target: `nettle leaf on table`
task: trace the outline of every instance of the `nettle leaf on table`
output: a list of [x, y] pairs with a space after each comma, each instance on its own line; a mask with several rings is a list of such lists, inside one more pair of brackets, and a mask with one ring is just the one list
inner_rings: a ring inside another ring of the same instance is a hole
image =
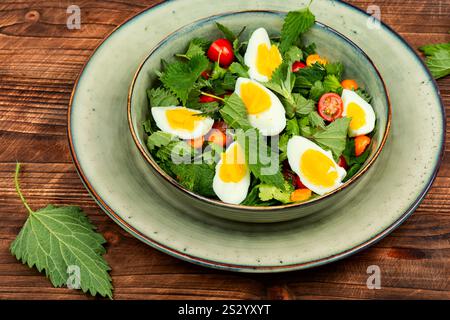
[[440, 43], [442, 44], [429, 45], [423, 46], [419, 48], [426, 56], [426, 63], [432, 74], [434, 78], [438, 79], [446, 76], [450, 74], [450, 43]]
[[194, 89], [194, 84], [200, 76], [202, 72], [208, 68], [209, 62], [207, 58], [203, 55], [197, 55], [186, 61], [177, 61], [169, 64], [164, 72], [161, 76], [160, 79], [164, 86], [179, 98], [184, 105], [185, 105], [191, 90]]
[[20, 232], [10, 247], [11, 253], [18, 259], [31, 268], [35, 266], [39, 272], [43, 271], [55, 287], [60, 287], [68, 284], [92, 295], [100, 294], [105, 297], [112, 298], [112, 289], [111, 278], [108, 272], [110, 267], [103, 257], [105, 250], [103, 245], [106, 241], [101, 234], [94, 231], [94, 227], [80, 208], [75, 206], [59, 207], [50, 205], [34, 212], [29, 206], [21, 192], [18, 178], [21, 164], [17, 164], [15, 175], [16, 190], [29, 213], [29, 216]]

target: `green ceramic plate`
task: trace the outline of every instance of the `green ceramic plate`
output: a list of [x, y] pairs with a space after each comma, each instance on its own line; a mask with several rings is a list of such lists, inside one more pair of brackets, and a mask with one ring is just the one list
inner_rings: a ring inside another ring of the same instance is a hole
[[262, 10], [286, 12], [306, 5], [308, 1], [287, 0], [274, 2], [270, 0], [248, 1], [232, 0], [217, 2], [206, 0], [179, 1], [166, 2], [136, 16], [114, 31], [98, 48], [85, 67], [75, 87], [69, 112], [69, 139], [73, 158], [83, 182], [104, 211], [126, 230], [141, 240], [164, 252], [201, 265], [242, 272], [269, 272], [295, 270], [324, 264], [347, 256], [374, 243], [389, 233], [406, 219], [420, 203], [435, 177], [442, 156], [445, 128], [445, 114], [436, 85], [420, 59], [402, 39], [384, 24], [374, 29], [365, 13], [344, 3], [330, 0], [316, 1], [311, 5], [318, 21], [335, 29], [352, 40], [374, 61], [387, 85], [392, 103], [392, 124], [390, 136], [362, 193], [352, 201], [339, 203], [326, 210], [326, 216], [315, 214], [293, 222], [259, 225], [227, 221], [200, 213], [175, 198], [163, 198], [166, 185], [155, 186], [154, 177], [148, 173], [150, 168], [137, 149], [129, 133], [126, 114], [128, 90], [135, 71], [151, 50], [170, 34], [197, 21], [234, 12]]

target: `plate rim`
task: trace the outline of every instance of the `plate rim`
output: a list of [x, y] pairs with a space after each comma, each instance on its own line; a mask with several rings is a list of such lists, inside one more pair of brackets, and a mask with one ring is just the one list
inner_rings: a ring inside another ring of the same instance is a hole
[[[113, 33], [145, 12], [180, 0], [168, 0], [147, 7], [129, 18], [115, 28], [101, 41], [97, 45], [90, 56], [86, 61], [80, 71], [75, 81], [70, 97], [67, 115], [67, 133], [69, 145], [69, 149], [74, 165], [81, 180], [87, 190], [103, 211], [115, 222], [126, 231], [138, 239], [150, 246], [174, 257], [199, 265], [216, 269], [241, 272], [284, 272], [305, 269], [315, 267], [340, 260], [350, 256], [376, 243], [384, 238], [404, 222], [415, 210], [420, 204], [431, 187], [437, 175], [443, 161], [446, 138], [446, 112], [438, 85], [423, 61], [408, 42], [404, 39], [388, 25], [382, 21], [379, 23], [398, 39], [412, 54], [422, 67], [434, 88], [443, 117], [441, 143], [437, 161], [433, 173], [425, 185], [423, 190], [404, 213], [388, 227], [358, 245], [338, 253], [317, 259], [301, 263], [297, 263], [280, 266], [260, 266], [242, 265], [230, 263], [224, 263], [201, 258], [187, 254], [169, 247], [145, 235], [136, 229], [124, 220], [99, 196], [86, 177], [75, 152], [72, 135], [71, 116], [73, 104], [73, 100], [80, 80], [92, 58], [103, 44], [110, 38]], [[367, 17], [371, 17], [365, 11], [351, 4], [339, 0], [338, 2], [349, 8], [358, 12]]]

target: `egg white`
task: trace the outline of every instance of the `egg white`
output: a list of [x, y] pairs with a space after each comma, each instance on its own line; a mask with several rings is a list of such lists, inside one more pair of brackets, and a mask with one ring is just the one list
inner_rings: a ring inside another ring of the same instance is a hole
[[249, 68], [249, 75], [251, 79], [256, 80], [260, 82], [268, 82], [269, 78], [265, 75], [259, 73], [256, 64], [258, 53], [258, 49], [259, 45], [264, 44], [269, 48], [272, 46], [269, 36], [265, 28], [259, 28], [254, 31], [250, 38], [248, 43], [246, 52], [244, 56], [244, 62]]
[[348, 105], [353, 102], [359, 105], [363, 110], [365, 114], [365, 124], [361, 127], [356, 130], [349, 128], [348, 134], [351, 137], [368, 134], [368, 133], [372, 132], [375, 126], [376, 117], [372, 106], [368, 103], [354, 91], [346, 89], [344, 89], [341, 96], [344, 104], [343, 116], [347, 116]]
[[[214, 119], [207, 117], [200, 118], [196, 123], [194, 130], [190, 131], [181, 129], [175, 129], [171, 127], [169, 123], [166, 115], [166, 111], [185, 107], [171, 106], [169, 107], [152, 107], [151, 112], [154, 119], [158, 128], [165, 132], [172, 134], [182, 139], [195, 139], [203, 136], [207, 134], [211, 129], [214, 123]], [[186, 109], [195, 113], [200, 114], [201, 112], [197, 110], [186, 108]]]
[[[250, 185], [250, 171], [247, 165], [247, 170], [243, 178], [238, 182], [226, 182], [221, 179], [219, 173], [221, 167], [224, 159], [220, 159], [216, 166], [216, 172], [214, 176], [213, 183], [213, 189], [219, 199], [226, 203], [235, 204], [239, 204], [244, 201], [247, 196]], [[241, 148], [241, 152], [245, 152], [242, 148], [237, 142], [233, 142], [227, 149], [225, 153], [232, 149], [236, 145]]]
[[259, 83], [255, 81], [245, 78], [238, 78], [235, 88], [235, 93], [241, 97], [241, 85], [249, 82], [253, 83], [269, 94], [271, 103], [271, 105], [269, 109], [258, 114], [248, 115], [248, 119], [251, 125], [259, 130], [263, 136], [272, 136], [277, 135], [283, 131], [286, 126], [286, 120], [285, 111], [284, 107], [278, 97], [271, 91]]
[[[346, 170], [339, 166], [337, 164], [334, 160], [331, 152], [323, 150], [322, 148], [313, 142], [303, 137], [299, 136], [294, 136], [288, 141], [287, 150], [288, 161], [291, 168], [299, 177], [301, 181], [307, 188], [320, 195], [322, 195], [332, 191], [336, 189], [342, 185], [342, 181], [346, 175]], [[300, 160], [303, 154], [306, 150], [315, 150], [320, 152], [330, 159], [334, 164], [338, 174], [338, 176], [333, 186], [329, 187], [318, 186], [309, 181], [302, 173], [300, 169]]]
[[[248, 168], [246, 173], [244, 177], [238, 182], [224, 182], [221, 178], [219, 174], [220, 169], [223, 162], [222, 158], [217, 164], [215, 170], [215, 175], [213, 181], [213, 189], [218, 198], [222, 201], [226, 203], [233, 204], [239, 204], [244, 201], [247, 196], [250, 183], [250, 172]], [[227, 148], [226, 152], [235, 146], [238, 142], [234, 142]], [[244, 150], [239, 146], [244, 153]]]

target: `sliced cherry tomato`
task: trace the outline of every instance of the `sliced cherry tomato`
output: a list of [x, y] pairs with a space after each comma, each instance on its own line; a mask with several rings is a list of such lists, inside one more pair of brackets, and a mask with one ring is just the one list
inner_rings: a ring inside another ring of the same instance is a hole
[[223, 147], [226, 145], [227, 141], [227, 137], [225, 133], [218, 129], [213, 128], [208, 135], [207, 141], [211, 142]]
[[287, 181], [296, 189], [306, 188], [301, 181], [298, 175], [291, 170], [287, 161], [286, 160], [283, 164], [283, 175], [286, 181]]
[[204, 79], [208, 80], [210, 76], [209, 72], [207, 71], [209, 70], [206, 70], [202, 72], [201, 75]]
[[352, 90], [357, 90], [359, 87], [356, 81], [352, 79], [346, 79], [341, 82], [341, 86], [345, 89]]
[[306, 63], [308, 67], [313, 65], [316, 63], [318, 63], [322, 65], [326, 65], [328, 62], [326, 59], [321, 57], [320, 55], [316, 54], [311, 54], [313, 55], [309, 55], [306, 60]]
[[219, 101], [219, 100], [213, 97], [205, 95], [201, 95], [199, 98], [199, 102], [202, 103], [209, 103]]
[[343, 102], [341, 98], [338, 94], [334, 93], [326, 93], [320, 98], [318, 106], [318, 111], [320, 115], [324, 120], [329, 121], [333, 121], [342, 116], [343, 108]]
[[297, 61], [293, 63], [292, 68], [292, 72], [296, 73], [297, 72], [301, 69], [306, 68], [306, 64], [300, 61]]
[[306, 188], [300, 188], [302, 189], [298, 189], [291, 193], [291, 201], [296, 202], [305, 201], [309, 199], [312, 195], [312, 191]]
[[[222, 67], [226, 67], [230, 65], [234, 60], [234, 56], [233, 47], [230, 41], [222, 38], [217, 40], [212, 43], [207, 53], [208, 57], [211, 61], [218, 62]], [[218, 60], [220, 56], [220, 61]]]
[[304, 188], [306, 188], [302, 182], [301, 181], [299, 176], [297, 175], [295, 175], [294, 180], [294, 187], [299, 189]]
[[364, 135], [360, 136], [357, 136], [354, 141], [355, 143], [355, 154], [357, 157], [364, 153], [364, 152], [371, 141], [371, 138]]
[[346, 161], [344, 157], [342, 156], [340, 156], [338, 163], [338, 165], [346, 170], [348, 169], [348, 166]]
[[202, 148], [202, 147], [204, 143], [204, 138], [203, 136], [195, 139], [188, 140], [188, 142], [193, 148], [198, 149]]

